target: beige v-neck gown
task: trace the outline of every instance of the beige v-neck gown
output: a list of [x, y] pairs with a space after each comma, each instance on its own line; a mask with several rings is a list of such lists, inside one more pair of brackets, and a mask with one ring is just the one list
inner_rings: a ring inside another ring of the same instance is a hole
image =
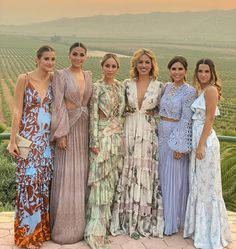
[[[63, 69], [55, 73], [52, 86], [54, 98], [53, 106], [52, 125], [51, 140], [53, 141], [63, 136], [67, 136], [67, 146], [66, 150], [59, 149], [56, 145], [55, 150], [55, 154], [53, 178], [52, 183], [50, 209], [51, 235], [52, 240], [60, 244], [66, 244], [75, 243], [83, 239], [85, 224], [85, 195], [87, 183], [88, 163], [88, 125], [89, 115], [87, 106], [92, 93], [92, 80], [89, 72], [84, 72], [85, 81], [86, 85], [82, 101], [81, 103], [79, 86], [75, 81], [75, 79], [68, 69]], [[74, 103], [78, 107], [74, 110], [67, 110], [65, 105], [64, 98]]]

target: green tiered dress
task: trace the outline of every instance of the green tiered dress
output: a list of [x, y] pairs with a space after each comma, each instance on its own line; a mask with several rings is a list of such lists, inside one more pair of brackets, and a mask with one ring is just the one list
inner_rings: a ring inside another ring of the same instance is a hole
[[[87, 216], [86, 214], [87, 223], [85, 231], [85, 239], [92, 249], [105, 248], [107, 231], [108, 230], [111, 217], [111, 209], [113, 202], [115, 190], [118, 179], [118, 173], [121, 169], [123, 165], [123, 141], [124, 137], [123, 130], [124, 118], [122, 117], [125, 107], [125, 89], [122, 83], [118, 81], [111, 85], [107, 84], [102, 80], [100, 80], [94, 84], [93, 94], [90, 105], [90, 148], [99, 148], [100, 150], [98, 156], [90, 150], [90, 164], [88, 184], [89, 189], [87, 207]], [[99, 112], [104, 114], [104, 118], [99, 118]]]

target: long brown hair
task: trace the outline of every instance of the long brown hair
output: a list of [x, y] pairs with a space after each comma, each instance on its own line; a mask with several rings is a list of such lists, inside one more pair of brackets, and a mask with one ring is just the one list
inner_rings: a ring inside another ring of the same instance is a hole
[[199, 66], [202, 64], [208, 65], [210, 70], [211, 74], [210, 84], [216, 87], [218, 92], [219, 98], [219, 100], [222, 99], [222, 94], [221, 90], [222, 88], [221, 83], [217, 74], [214, 63], [211, 59], [207, 58], [203, 58], [198, 61], [197, 60], [196, 66], [194, 72], [193, 80], [193, 84], [199, 94], [200, 90], [200, 83], [198, 78], [198, 74]]
[[50, 47], [52, 46], [46, 45], [41, 46], [36, 52], [36, 55], [39, 60], [42, 56], [44, 52], [55, 52], [54, 48]]
[[[179, 55], [174, 57], [173, 57], [169, 62], [167, 66], [169, 70], [171, 69], [172, 65], [178, 62], [182, 64], [185, 70], [187, 71], [188, 67], [187, 59], [184, 57]], [[186, 81], [186, 76], [184, 76], [184, 81]], [[173, 81], [172, 77], [171, 80]]]
[[79, 42], [75, 42], [75, 43], [71, 45], [69, 49], [69, 53], [71, 53], [74, 48], [80, 47], [84, 49], [85, 50], [85, 54], [87, 54], [87, 49], [85, 45], [83, 43]]

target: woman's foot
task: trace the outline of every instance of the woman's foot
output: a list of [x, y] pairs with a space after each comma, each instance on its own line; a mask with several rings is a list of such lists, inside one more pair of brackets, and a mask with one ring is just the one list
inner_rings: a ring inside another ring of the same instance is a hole
[[40, 247], [34, 245], [30, 245], [32, 246], [27, 247], [27, 249], [39, 249]]
[[41, 249], [39, 248], [43, 245], [41, 244], [37, 244], [39, 245], [31, 245], [26, 248], [28, 249]]

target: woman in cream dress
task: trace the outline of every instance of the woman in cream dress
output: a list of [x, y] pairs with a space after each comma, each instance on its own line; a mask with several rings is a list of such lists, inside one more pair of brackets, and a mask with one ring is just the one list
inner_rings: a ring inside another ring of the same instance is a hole
[[124, 81], [126, 89], [126, 100], [125, 141], [125, 156], [123, 169], [116, 190], [115, 202], [113, 208], [112, 219], [110, 229], [112, 235], [124, 234], [128, 234], [132, 237], [137, 239], [141, 236], [162, 236], [163, 232], [163, 217], [162, 202], [160, 194], [159, 181], [157, 167], [158, 156], [157, 153], [157, 140], [155, 131], [156, 125], [156, 120], [155, 118], [163, 85], [157, 79], [157, 63], [153, 52], [147, 49], [140, 49], [136, 51], [131, 59], [131, 68], [130, 79]]
[[195, 248], [208, 249], [220, 249], [226, 246], [231, 241], [231, 237], [225, 204], [222, 196], [221, 177], [220, 152], [220, 147], [219, 142], [213, 127], [214, 118], [219, 114], [217, 103], [221, 96], [221, 86], [220, 86], [213, 61], [209, 59], [202, 59], [197, 62], [194, 77], [194, 83], [198, 91], [199, 97], [194, 102], [191, 107], [194, 112], [193, 118], [193, 136], [192, 140], [193, 148], [190, 165], [190, 192], [188, 198], [184, 232], [184, 237], [193, 237]]

